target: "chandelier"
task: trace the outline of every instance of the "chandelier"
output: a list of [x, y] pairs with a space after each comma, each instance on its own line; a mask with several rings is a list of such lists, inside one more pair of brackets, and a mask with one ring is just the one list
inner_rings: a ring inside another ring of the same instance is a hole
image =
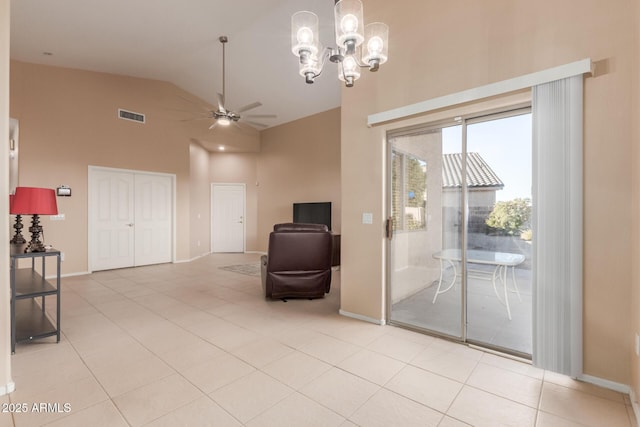
[[338, 64], [339, 69], [338, 78], [343, 81], [347, 87], [352, 87], [354, 83], [360, 76], [360, 68], [367, 68], [374, 73], [377, 69], [388, 60], [388, 26], [380, 22], [371, 23], [365, 26], [363, 18], [363, 6], [361, 0], [336, 0], [334, 7], [336, 47], [323, 48], [319, 40], [318, 25], [318, 17], [314, 12], [302, 11], [295, 13], [292, 17], [292, 27], [291, 31], [292, 51], [299, 59], [299, 72], [308, 84], [312, 84], [321, 73], [327, 59], [332, 62]]

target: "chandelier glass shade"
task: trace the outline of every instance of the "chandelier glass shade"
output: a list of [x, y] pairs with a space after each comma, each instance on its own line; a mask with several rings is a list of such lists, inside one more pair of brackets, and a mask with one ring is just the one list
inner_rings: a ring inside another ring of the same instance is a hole
[[371, 71], [376, 71], [388, 60], [388, 41], [389, 29], [387, 25], [378, 21], [364, 26], [363, 7], [361, 0], [340, 0], [335, 2], [334, 11], [335, 40], [337, 47], [333, 48], [323, 48], [320, 42], [318, 29], [319, 23], [318, 17], [315, 13], [308, 11], [301, 11], [292, 15], [291, 40], [293, 54], [299, 58], [299, 71], [307, 83], [313, 83], [320, 75], [327, 59], [332, 62], [339, 64], [339, 79], [345, 82], [346, 87], [352, 87], [354, 83], [360, 76], [360, 68], [367, 68]]

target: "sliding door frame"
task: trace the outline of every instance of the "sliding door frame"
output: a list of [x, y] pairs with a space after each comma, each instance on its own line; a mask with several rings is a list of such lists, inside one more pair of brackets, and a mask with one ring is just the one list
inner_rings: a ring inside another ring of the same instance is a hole
[[[487, 343], [468, 340], [467, 333], [467, 266], [468, 221], [469, 213], [468, 204], [467, 167], [461, 167], [461, 174], [462, 187], [461, 208], [463, 215], [461, 237], [461, 322], [460, 336], [456, 336], [399, 321], [391, 320], [392, 308], [392, 302], [391, 293], [393, 265], [392, 260], [392, 239], [386, 238], [386, 260], [385, 313], [386, 323], [435, 336], [459, 342], [471, 344], [523, 357], [530, 357], [519, 352], [498, 346], [493, 346]], [[391, 141], [396, 138], [421, 134], [454, 126], [461, 126], [462, 133], [461, 140], [461, 151], [462, 165], [467, 165], [467, 126], [474, 124], [526, 114], [531, 114], [532, 110], [530, 101], [510, 106], [482, 111], [452, 118], [388, 131], [386, 135], [386, 169], [387, 177], [386, 206], [387, 218], [392, 219], [392, 206], [393, 200], [391, 188], [392, 172], [392, 155], [393, 147]]]

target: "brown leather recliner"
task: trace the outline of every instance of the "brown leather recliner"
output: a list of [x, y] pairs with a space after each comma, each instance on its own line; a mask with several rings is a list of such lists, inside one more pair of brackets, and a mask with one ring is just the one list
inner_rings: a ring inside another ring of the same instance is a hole
[[269, 237], [268, 255], [262, 255], [262, 285], [267, 298], [321, 298], [330, 291], [331, 277], [332, 245], [332, 236], [325, 225], [311, 224], [286, 223], [275, 225]]

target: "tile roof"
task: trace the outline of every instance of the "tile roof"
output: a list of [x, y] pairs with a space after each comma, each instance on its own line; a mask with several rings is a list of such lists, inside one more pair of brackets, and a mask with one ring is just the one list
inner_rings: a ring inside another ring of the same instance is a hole
[[[496, 174], [479, 154], [474, 152], [467, 153], [467, 185], [469, 188], [492, 187], [497, 190], [503, 188], [504, 184]], [[462, 158], [461, 153], [443, 154], [443, 188], [460, 188], [462, 181], [461, 170]]]

